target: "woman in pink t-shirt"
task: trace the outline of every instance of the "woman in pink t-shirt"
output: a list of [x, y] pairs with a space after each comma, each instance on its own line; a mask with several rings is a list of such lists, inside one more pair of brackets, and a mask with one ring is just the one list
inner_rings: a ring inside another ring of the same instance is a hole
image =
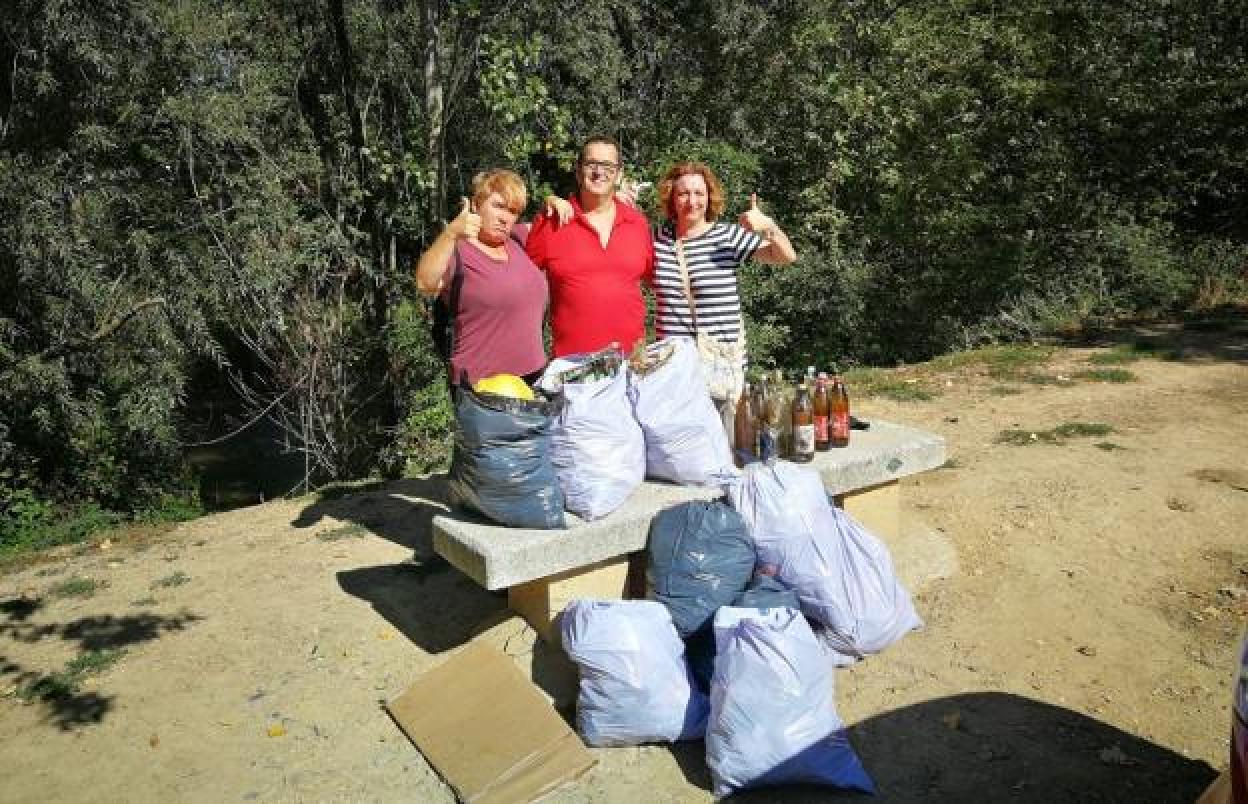
[[457, 308], [451, 310], [455, 335], [448, 363], [453, 385], [466, 376], [470, 383], [498, 373], [517, 374], [532, 383], [547, 363], [541, 329], [548, 300], [546, 277], [526, 255], [523, 245], [528, 226], [516, 224], [528, 196], [522, 178], [510, 170], [495, 169], [476, 174], [472, 183], [472, 200], [464, 199], [462, 209], [422, 255], [416, 269], [417, 286], [426, 296], [440, 295], [450, 305], [453, 285], [459, 281]]

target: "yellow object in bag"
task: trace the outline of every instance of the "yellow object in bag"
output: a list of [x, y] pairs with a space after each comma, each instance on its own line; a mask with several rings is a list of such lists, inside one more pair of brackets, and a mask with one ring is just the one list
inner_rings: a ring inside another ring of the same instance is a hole
[[512, 374], [498, 374], [478, 380], [474, 387], [474, 391], [494, 394], [522, 400], [532, 400], [536, 397], [531, 387], [521, 378]]

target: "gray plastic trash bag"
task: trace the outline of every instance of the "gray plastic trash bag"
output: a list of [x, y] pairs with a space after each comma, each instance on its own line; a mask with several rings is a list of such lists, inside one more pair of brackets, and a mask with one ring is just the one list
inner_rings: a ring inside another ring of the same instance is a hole
[[707, 763], [711, 772], [714, 795], [719, 798], [741, 789], [789, 784], [828, 785], [874, 793], [874, 785], [848, 741], [844, 727], [835, 710], [832, 667], [802, 614], [794, 609], [772, 609], [767, 612], [726, 607], [719, 610], [714, 621], [717, 654], [710, 695], [711, 713], [706, 735]]
[[633, 374], [630, 390], [635, 415], [645, 436], [646, 476], [688, 485], [710, 485], [716, 472], [733, 465], [732, 453], [722, 420], [706, 389], [698, 354], [691, 340], [683, 338], [659, 340], [646, 349], [648, 356], [657, 366], [644, 374]]
[[684, 646], [674, 630], [666, 607], [654, 601], [613, 601], [575, 600], [561, 614], [560, 627], [563, 647], [580, 671], [580, 685], [577, 703], [577, 730], [590, 746], [614, 746], [696, 739], [704, 735], [708, 709], [707, 697], [695, 687], [684, 658]]
[[465, 385], [454, 391], [456, 426], [452, 462], [448, 477], [449, 500], [452, 505], [476, 511], [490, 519], [508, 526], [535, 528], [558, 528], [564, 526], [564, 497], [560, 489], [553, 461], [552, 426], [559, 409], [559, 403], [541, 399], [528, 401], [488, 394], [478, 394]]
[[652, 521], [648, 539], [648, 580], [655, 598], [667, 606], [680, 637], [687, 637], [707, 626], [718, 607], [728, 605], [745, 589], [753, 574], [755, 562], [754, 548], [740, 515], [723, 501], [689, 501], [661, 511]]
[[740, 608], [751, 608], [761, 610], [777, 608], [799, 608], [800, 602], [797, 593], [773, 577], [766, 575], [756, 575], [745, 590], [732, 602], [732, 606]]
[[879, 652], [911, 630], [922, 626], [909, 596], [895, 574], [888, 551], [882, 543], [848, 515], [831, 505], [817, 472], [781, 460], [771, 464], [757, 463], [746, 467], [739, 482], [728, 485], [730, 499], [747, 524], [756, 548], [760, 570], [797, 591], [804, 614], [826, 627], [823, 636], [838, 663], [847, 664], [866, 655]]

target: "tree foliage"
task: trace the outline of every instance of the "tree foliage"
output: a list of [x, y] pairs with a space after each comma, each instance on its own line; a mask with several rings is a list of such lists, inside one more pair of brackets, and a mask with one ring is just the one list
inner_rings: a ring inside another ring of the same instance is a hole
[[223, 436], [205, 411], [223, 403], [234, 413], [227, 431], [266, 418], [306, 460], [305, 484], [434, 465], [445, 446], [446, 404], [427, 335], [427, 315], [410, 282], [411, 263], [479, 168], [503, 164], [522, 172], [534, 195], [569, 190], [576, 145], [591, 132], [616, 135], [632, 172], [653, 181], [676, 158], [704, 158], [724, 177], [733, 216], [753, 190], [792, 235], [802, 259], [789, 269], [748, 266], [742, 277], [752, 354], [759, 363], [910, 360], [980, 339], [1028, 335], [1084, 317], [1223, 301], [1244, 294], [1248, 141], [1248, 16], [1236, 0], [1124, 3], [946, 0], [909, 4], [838, 0], [685, 0], [627, 3], [515, 0], [504, 13], [481, 0], [12, 0], [0, 31], [0, 519], [14, 523], [46, 503], [87, 504], [132, 513], [190, 485], [182, 459], [185, 444]]

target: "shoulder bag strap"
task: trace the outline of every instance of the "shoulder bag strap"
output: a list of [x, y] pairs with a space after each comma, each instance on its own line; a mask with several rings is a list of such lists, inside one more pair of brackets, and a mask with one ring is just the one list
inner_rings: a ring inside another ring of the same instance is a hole
[[[697, 320], [696, 305], [694, 299], [688, 267], [684, 251], [684, 239], [675, 239], [675, 253], [677, 262], [681, 272], [683, 288], [690, 309], [695, 335], [700, 333]], [[745, 340], [744, 319], [742, 312], [740, 322], [740, 329], [738, 335], [737, 343], [743, 345]]]
[[693, 327], [695, 334], [699, 331], [697, 319], [696, 306], [692, 289], [689, 271], [684, 251], [684, 238], [675, 238], [675, 255], [681, 274], [683, 288], [692, 318]]

